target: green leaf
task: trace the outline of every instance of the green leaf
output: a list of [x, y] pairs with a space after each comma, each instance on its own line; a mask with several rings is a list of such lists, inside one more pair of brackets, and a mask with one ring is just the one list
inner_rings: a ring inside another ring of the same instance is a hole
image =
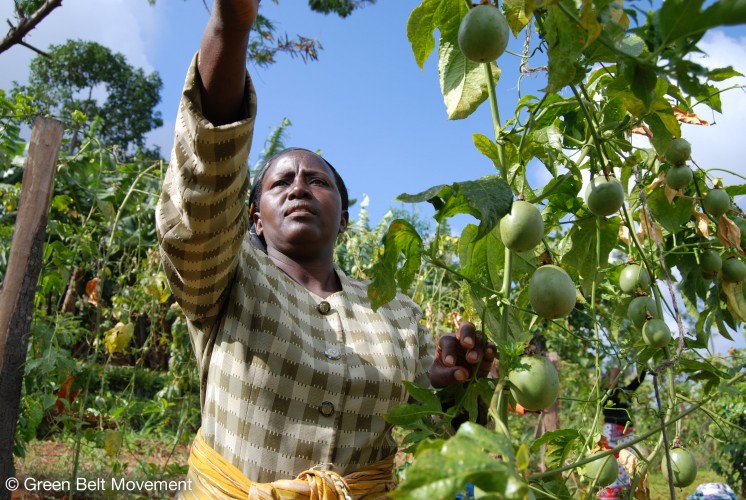
[[531, 451], [536, 454], [541, 448], [541, 446], [546, 444], [545, 463], [548, 469], [556, 468], [564, 465], [565, 460], [570, 453], [576, 446], [576, 440], [579, 445], [582, 438], [578, 430], [572, 429], [562, 429], [555, 431], [547, 432], [533, 442], [531, 446]]
[[417, 194], [402, 194], [397, 197], [397, 201], [413, 203], [427, 201], [431, 203], [436, 209], [435, 219], [440, 222], [457, 214], [468, 214], [472, 215], [480, 220], [478, 238], [481, 238], [494, 228], [502, 217], [509, 213], [512, 206], [513, 193], [509, 185], [504, 181], [496, 176], [487, 176], [476, 180], [455, 183], [451, 186], [439, 185]]
[[494, 166], [499, 170], [501, 169], [497, 144], [492, 140], [481, 134], [473, 134], [473, 141], [479, 152], [480, 152], [492, 161]]
[[394, 425], [405, 426], [403, 427], [409, 426], [419, 421], [424, 418], [431, 416], [434, 412], [422, 405], [405, 403], [396, 406], [388, 413], [385, 416], [386, 421]]
[[424, 63], [432, 52], [435, 46], [435, 41], [433, 33], [436, 28], [434, 17], [441, 0], [424, 0], [421, 5], [415, 8], [410, 15], [407, 26], [407, 35], [412, 47], [416, 62], [421, 69], [424, 69]]
[[544, 23], [545, 39], [548, 44], [548, 57], [549, 79], [546, 92], [557, 92], [565, 86], [578, 81], [585, 75], [580, 63], [582, 51], [586, 44], [586, 32], [582, 29], [564, 12], [563, 8], [577, 14], [575, 3], [569, 0], [560, 0], [555, 4], [549, 5]]
[[679, 197], [674, 199], [673, 203], [669, 203], [663, 188], [654, 191], [647, 199], [649, 208], [655, 220], [665, 229], [672, 234], [676, 233], [679, 229], [691, 219], [692, 215], [691, 211], [692, 201], [688, 199]]
[[669, 127], [674, 125], [668, 120], [663, 120], [666, 116], [665, 114], [657, 113], [650, 113], [645, 119], [645, 121], [653, 132], [653, 136], [651, 141], [656, 150], [660, 154], [664, 154], [674, 137], [680, 137], [680, 128], [677, 121], [675, 127], [677, 131], [670, 130]]
[[[419, 270], [421, 263], [422, 239], [410, 222], [403, 219], [395, 219], [391, 224], [383, 240], [383, 253], [373, 266], [371, 270], [372, 281], [368, 288], [368, 295], [374, 310], [393, 299], [397, 290], [395, 278], [402, 290], [407, 290], [414, 278], [415, 273]], [[405, 259], [401, 268], [397, 271], [398, 260], [403, 253]]]
[[504, 12], [509, 25], [514, 36], [517, 36], [528, 24], [533, 16], [533, 9], [536, 2], [532, 0], [503, 0], [503, 6]]
[[528, 467], [530, 463], [530, 452], [528, 447], [526, 443], [521, 443], [516, 454], [516, 466], [520, 472], [524, 472]]
[[[600, 268], [606, 267], [608, 263], [608, 257], [618, 242], [619, 218], [599, 218], [593, 217], [588, 219], [577, 221], [571, 229], [568, 236], [572, 244], [571, 248], [563, 257], [562, 262], [564, 266], [576, 269], [583, 282], [583, 287], [586, 291], [590, 291], [590, 284], [596, 277], [596, 273], [599, 273], [598, 280], [602, 279]], [[600, 244], [600, 253], [601, 261], [597, 263], [596, 254], [596, 244]], [[596, 237], [596, 221], [600, 226], [599, 230], [600, 240]]]
[[395, 201], [400, 201], [406, 203], [417, 203], [426, 201], [431, 203], [437, 211], [443, 206], [443, 199], [450, 197], [452, 191], [450, 187], [446, 185], [438, 185], [416, 194], [409, 194], [403, 193], [396, 197]]
[[484, 237], [496, 226], [501, 218], [510, 212], [513, 200], [513, 194], [509, 185], [503, 180], [495, 176], [488, 176], [474, 181], [466, 181], [454, 184], [463, 200], [466, 206], [453, 213], [470, 213], [476, 216], [480, 221], [477, 239]]
[[723, 81], [730, 78], [735, 77], [743, 76], [744, 75], [735, 70], [730, 66], [723, 68], [718, 68], [710, 70], [707, 75], [708, 79], [712, 81]]
[[[394, 492], [388, 494], [393, 498], [418, 499], [426, 500], [454, 498], [469, 482], [494, 497], [506, 498], [516, 496], [517, 490], [525, 489], [525, 484], [516, 475], [511, 465], [514, 460], [512, 446], [509, 439], [502, 435], [475, 424], [468, 422], [463, 424], [455, 435], [440, 447], [429, 447], [418, 451], [413, 462], [407, 470], [405, 479]], [[494, 459], [493, 455], [499, 455], [509, 460], [509, 462]]]
[[746, 184], [741, 184], [737, 185], [733, 185], [725, 186], [725, 191], [732, 197], [738, 196], [746, 194]]
[[746, 23], [746, 0], [718, 0], [701, 12], [704, 0], [666, 0], [659, 11], [659, 26], [663, 38], [662, 45], [669, 45], [678, 39], [703, 33], [709, 29], [719, 26], [741, 24]]
[[403, 381], [403, 384], [408, 393], [412, 398], [421, 403], [422, 407], [428, 409], [435, 411], [441, 411], [441, 407], [440, 400], [436, 394], [431, 389], [422, 387], [407, 381]]
[[[465, 118], [473, 113], [487, 98], [489, 94], [487, 78], [482, 63], [467, 60], [456, 44], [441, 39], [439, 50], [439, 62], [438, 69], [441, 89], [446, 107], [448, 119], [453, 120]], [[490, 63], [489, 66], [495, 82], [499, 80], [501, 72], [495, 63]]]

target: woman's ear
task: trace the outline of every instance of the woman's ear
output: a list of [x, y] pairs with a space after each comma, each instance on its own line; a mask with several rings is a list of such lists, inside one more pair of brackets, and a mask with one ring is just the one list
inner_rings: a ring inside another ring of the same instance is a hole
[[349, 224], [349, 211], [345, 210], [343, 210], [341, 216], [338, 234], [341, 234], [345, 232]]
[[262, 224], [260, 212], [254, 212], [252, 215], [252, 219], [254, 226], [256, 235], [260, 237], [262, 237], [263, 233], [263, 226]]

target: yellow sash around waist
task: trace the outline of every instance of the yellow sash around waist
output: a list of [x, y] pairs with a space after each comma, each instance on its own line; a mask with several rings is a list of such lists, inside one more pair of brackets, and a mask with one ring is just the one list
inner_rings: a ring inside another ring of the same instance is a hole
[[293, 480], [280, 480], [269, 483], [252, 482], [243, 473], [206, 443], [199, 430], [192, 445], [189, 460], [189, 469], [187, 477], [190, 488], [180, 493], [180, 498], [189, 500], [196, 499], [226, 500], [243, 499], [280, 500], [370, 500], [387, 498], [385, 492], [394, 490], [396, 483], [392, 473], [394, 455], [344, 476], [332, 471], [310, 469], [303, 472]]

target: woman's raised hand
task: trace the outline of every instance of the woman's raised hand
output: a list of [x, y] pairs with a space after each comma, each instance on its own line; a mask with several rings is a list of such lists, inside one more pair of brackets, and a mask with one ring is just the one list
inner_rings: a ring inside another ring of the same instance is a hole
[[488, 376], [495, 358], [495, 346], [487, 341], [483, 334], [477, 331], [472, 323], [465, 322], [461, 324], [458, 332], [444, 335], [439, 339], [436, 349], [436, 354], [430, 372], [430, 380], [433, 387], [442, 387], [466, 381], [476, 370], [477, 376]]

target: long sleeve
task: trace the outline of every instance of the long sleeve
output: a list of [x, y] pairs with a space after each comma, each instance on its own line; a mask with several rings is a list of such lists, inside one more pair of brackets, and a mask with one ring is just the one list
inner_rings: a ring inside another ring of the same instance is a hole
[[256, 98], [252, 83], [247, 74], [244, 119], [228, 125], [214, 126], [202, 115], [196, 55], [189, 69], [177, 116], [174, 145], [156, 213], [157, 234], [163, 263], [173, 294], [191, 322], [200, 322], [216, 317], [237, 265], [240, 246], [246, 234], [248, 223], [245, 199], [249, 184], [248, 161], [256, 112]]

